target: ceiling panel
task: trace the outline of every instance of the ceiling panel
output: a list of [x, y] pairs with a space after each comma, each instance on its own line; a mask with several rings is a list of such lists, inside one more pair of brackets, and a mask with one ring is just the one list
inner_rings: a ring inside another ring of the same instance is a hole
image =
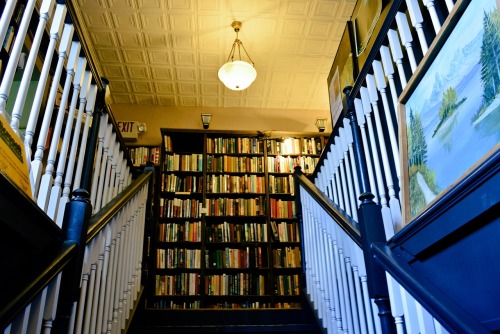
[[[108, 78], [111, 83], [111, 99], [113, 103], [126, 103], [171, 106], [259, 108], [296, 109], [329, 110], [328, 95], [326, 80], [346, 22], [352, 14], [356, 1], [352, 0], [107, 0], [77, 0], [77, 13], [82, 20], [83, 28], [90, 39], [90, 48], [96, 56], [96, 66], [99, 74]], [[233, 92], [224, 87], [217, 77], [218, 68], [226, 61], [236, 35], [231, 26], [233, 20], [243, 21], [239, 37], [255, 64], [257, 75], [256, 81], [245, 91]]]

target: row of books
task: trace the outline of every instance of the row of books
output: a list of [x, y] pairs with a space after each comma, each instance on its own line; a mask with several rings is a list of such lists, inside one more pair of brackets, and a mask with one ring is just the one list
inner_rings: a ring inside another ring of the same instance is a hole
[[179, 302], [171, 300], [160, 299], [158, 300], [154, 300], [151, 305], [150, 307], [154, 308], [155, 309], [200, 309], [201, 307], [201, 300]]
[[207, 175], [207, 192], [210, 193], [264, 193], [265, 187], [265, 181], [263, 176], [258, 176], [254, 174], [238, 176], [225, 174], [226, 175]]
[[223, 302], [215, 303], [207, 305], [207, 308], [222, 309], [265, 309], [272, 308], [271, 304], [257, 301], [253, 302], [248, 301], [241, 303], [227, 302]]
[[238, 156], [230, 156], [226, 155], [222, 156], [207, 155], [207, 172], [230, 172], [253, 173], [264, 173], [264, 161], [265, 161], [263, 156], [244, 157]]
[[144, 165], [148, 162], [152, 162], [156, 165], [159, 165], [160, 155], [160, 147], [129, 147], [129, 154], [133, 164], [136, 166]]
[[231, 138], [227, 138], [220, 137], [216, 138], [207, 138], [207, 153], [216, 153], [225, 154], [229, 153], [246, 154], [263, 154], [263, 148], [262, 141], [255, 137], [251, 138], [245, 137]]
[[264, 223], [234, 223], [222, 222], [224, 223], [214, 224], [206, 227], [205, 232], [206, 241], [209, 242], [267, 242], [268, 238], [267, 225]]
[[[254, 302], [247, 301], [238, 303], [225, 301], [227, 302], [221, 302], [208, 304], [203, 308], [218, 309], [264, 309], [275, 308], [282, 309], [301, 308], [300, 303], [282, 302], [274, 303], [274, 304], [256, 301]], [[179, 302], [172, 300], [158, 299], [160, 300], [154, 300], [151, 307], [157, 309], [201, 309], [201, 300]]]
[[293, 275], [279, 275], [275, 277], [275, 293], [278, 295], [288, 296], [293, 295], [299, 295], [300, 291], [299, 276], [300, 275], [297, 274]]
[[201, 221], [186, 221], [179, 223], [163, 223], [159, 224], [158, 233], [158, 242], [201, 242]]
[[266, 280], [264, 275], [251, 274], [245, 273], [241, 273], [237, 274], [207, 275], [205, 278], [205, 295], [236, 295], [240, 296], [249, 295], [256, 295], [261, 296], [269, 294], [268, 288], [266, 284]]
[[196, 269], [201, 269], [201, 249], [187, 249], [183, 248], [163, 249], [157, 249], [156, 266], [157, 269], [185, 268]]
[[213, 198], [207, 199], [207, 215], [218, 216], [252, 216], [263, 215], [265, 212], [265, 207], [264, 198], [262, 196], [255, 198]]
[[282, 222], [276, 223], [276, 221], [271, 221], [271, 225], [275, 239], [281, 242], [300, 242], [300, 237], [299, 226], [297, 222]]
[[170, 192], [179, 192], [198, 193], [202, 193], [202, 188], [203, 180], [202, 176], [193, 175], [181, 176], [174, 174], [162, 174], [161, 187], [161, 191]]
[[281, 176], [269, 175], [269, 193], [288, 193], [292, 195], [294, 194], [295, 185], [294, 184], [294, 179], [293, 175]]
[[267, 154], [304, 154], [315, 155], [321, 153], [321, 138], [288, 138], [283, 140], [279, 139], [271, 140], [267, 139]]
[[202, 172], [203, 170], [203, 154], [194, 153], [190, 154], [178, 154], [174, 153], [165, 155], [164, 166], [163, 171], [179, 171]]
[[248, 246], [245, 248], [232, 248], [226, 247], [225, 249], [205, 250], [205, 264], [206, 268], [222, 269], [223, 268], [233, 268], [237, 269], [244, 268], [267, 268], [267, 253], [266, 248], [260, 247], [252, 247]]
[[289, 157], [281, 156], [277, 156], [275, 157], [267, 157], [268, 168], [268, 172], [275, 173], [293, 173], [295, 167], [300, 166], [303, 173], [313, 173], [316, 166], [320, 158], [308, 156]]
[[301, 252], [299, 247], [287, 247], [283, 248], [273, 249], [273, 262], [274, 268], [299, 268], [301, 265]]
[[271, 217], [274, 218], [294, 218], [295, 210], [295, 202], [293, 201], [288, 201], [274, 198], [270, 198], [270, 209]]
[[186, 199], [174, 198], [172, 199], [160, 198], [160, 208], [159, 217], [166, 218], [200, 218], [202, 204], [199, 200], [193, 199]]
[[181, 273], [174, 275], [155, 275], [155, 294], [160, 296], [167, 295], [199, 295], [200, 283], [200, 277], [199, 273]]

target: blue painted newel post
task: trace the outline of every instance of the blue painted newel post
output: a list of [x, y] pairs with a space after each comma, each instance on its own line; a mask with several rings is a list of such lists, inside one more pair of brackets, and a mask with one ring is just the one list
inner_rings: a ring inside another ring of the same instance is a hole
[[76, 244], [76, 255], [72, 257], [71, 261], [62, 273], [59, 299], [56, 319], [54, 323], [54, 333], [67, 333], [72, 332], [68, 329], [71, 324], [71, 316], [75, 310], [74, 308], [78, 299], [82, 272], [88, 227], [92, 212], [89, 193], [83, 189], [77, 189], [72, 192], [71, 199], [66, 205], [62, 228], [65, 239], [65, 243], [72, 244]]
[[373, 200], [374, 196], [370, 189], [365, 157], [353, 103], [353, 99], [350, 95], [352, 88], [349, 86], [344, 88], [343, 106], [345, 111], [345, 117], [349, 120], [352, 130], [354, 155], [357, 168], [360, 191], [359, 199], [361, 203], [358, 210], [359, 224], [362, 240], [363, 250], [366, 268], [370, 298], [373, 298], [378, 307], [378, 313], [380, 320], [383, 333], [396, 333], [395, 326], [391, 312], [388, 289], [385, 271], [374, 259], [371, 248], [371, 244], [375, 242], [386, 242], [381, 212], [380, 209]]

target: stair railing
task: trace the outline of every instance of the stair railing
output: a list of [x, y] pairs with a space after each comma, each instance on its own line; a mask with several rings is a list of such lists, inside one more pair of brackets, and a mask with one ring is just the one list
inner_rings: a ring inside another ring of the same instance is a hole
[[[99, 76], [91, 58], [87, 58], [85, 40], [81, 38], [78, 25], [73, 23], [74, 11], [70, 5], [52, 0], [44, 0], [39, 3], [33, 0], [26, 1], [23, 7], [17, 5], [15, 0], [7, 0], [0, 18], [0, 41], [2, 45], [14, 13], [20, 17], [15, 39], [0, 79], [0, 118], [12, 131], [15, 140], [24, 150], [28, 165], [29, 187], [25, 200], [33, 200], [61, 231], [65, 230], [78, 215], [65, 213], [75, 202], [86, 202], [94, 216], [90, 222], [90, 236], [83, 242], [67, 236], [61, 240], [61, 255], [51, 254], [57, 273], [48, 278], [46, 274], [35, 275], [40, 292], [27, 289], [18, 299], [24, 301], [5, 311], [10, 320], [1, 319], [3, 332], [23, 332], [28, 328], [33, 332], [49, 332], [54, 325], [59, 331], [67, 323], [70, 329], [81, 320], [79, 314], [84, 316], [82, 326], [109, 332], [118, 332], [123, 329], [138, 296], [142, 253], [142, 236], [145, 208], [145, 195], [148, 189], [147, 180], [139, 180], [140, 186], [130, 187], [134, 176], [128, 154], [106, 101], [107, 81]], [[57, 315], [59, 299], [68, 297], [59, 291], [68, 289], [64, 272], [72, 271], [75, 276], [75, 246], [85, 245], [80, 265], [81, 276], [77, 280], [83, 287], [92, 277], [94, 286], [80, 289], [85, 302], [72, 301], [71, 314]], [[25, 48], [29, 49], [24, 66], [18, 66]], [[87, 199], [78, 189], [85, 189], [91, 196]], [[104, 302], [110, 301], [112, 308], [104, 310]], [[114, 208], [120, 200], [125, 202], [119, 210]], [[34, 82], [36, 87], [31, 98], [29, 91]], [[81, 235], [87, 236], [85, 227]], [[16, 310], [18, 316], [11, 315]]]
[[[400, 148], [398, 138], [398, 99], [410, 81], [423, 73], [418, 73], [418, 67], [428, 52], [439, 33], [444, 22], [458, 10], [453, 1], [398, 0], [391, 2], [383, 12], [371, 45], [372, 49], [364, 59], [364, 63], [353, 87], [346, 99], [351, 100], [354, 123], [342, 116], [335, 126], [329, 142], [324, 151], [313, 176], [314, 184], [354, 226], [360, 226], [362, 220], [353, 213], [361, 209], [360, 197], [364, 193], [355, 185], [355, 181], [362, 182], [353, 169], [352, 159], [354, 152], [350, 150], [352, 127], [359, 128], [359, 141], [353, 145], [358, 145], [363, 152], [366, 169], [365, 181], [373, 195], [373, 200], [378, 206], [385, 235], [385, 240], [389, 240], [403, 228], [401, 205], [401, 189]], [[426, 309], [387, 272], [386, 275], [393, 322], [398, 333], [427, 331], [438, 332], [447, 331]], [[326, 287], [316, 288], [319, 274], [314, 267], [314, 261], [308, 264], [306, 259], [306, 275], [310, 278], [308, 282], [312, 300], [320, 315], [327, 320], [325, 327], [331, 326], [323, 311], [332, 305], [333, 296], [318, 298], [327, 292]], [[318, 230], [332, 238], [336, 236], [325, 227], [332, 222], [328, 212], [304, 198], [304, 228], [313, 222]], [[314, 249], [305, 249], [306, 257], [324, 254], [323, 244], [316, 239], [308, 246]], [[364, 253], [370, 251], [363, 246]], [[315, 305], [322, 299], [322, 305]], [[336, 219], [334, 224], [341, 224]], [[348, 112], [344, 106], [344, 113]]]

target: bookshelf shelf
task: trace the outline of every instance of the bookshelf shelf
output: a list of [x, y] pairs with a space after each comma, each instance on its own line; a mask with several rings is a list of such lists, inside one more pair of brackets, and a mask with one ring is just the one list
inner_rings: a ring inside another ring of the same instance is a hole
[[155, 206], [158, 210], [156, 241], [152, 245], [154, 275], [150, 278], [154, 286], [147, 306], [156, 309], [245, 309], [300, 308], [301, 247], [298, 222], [295, 216], [295, 205], [293, 171], [298, 164], [306, 173], [313, 172], [327, 135], [316, 133], [276, 133], [276, 137], [262, 137], [262, 133], [249, 131], [230, 131], [162, 129], [163, 142], [160, 151], [160, 184]]

